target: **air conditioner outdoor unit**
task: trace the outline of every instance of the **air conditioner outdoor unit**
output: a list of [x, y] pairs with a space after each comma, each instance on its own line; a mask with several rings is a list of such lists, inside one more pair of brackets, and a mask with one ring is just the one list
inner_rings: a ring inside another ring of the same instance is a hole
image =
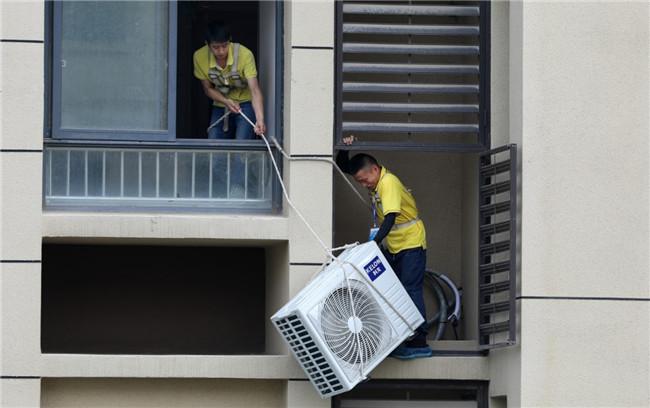
[[424, 320], [376, 244], [372, 241], [348, 249], [318, 274], [289, 302], [270, 318], [291, 349], [293, 354], [322, 398], [329, 397], [348, 391], [365, 378], [394, 349], [407, 339]]

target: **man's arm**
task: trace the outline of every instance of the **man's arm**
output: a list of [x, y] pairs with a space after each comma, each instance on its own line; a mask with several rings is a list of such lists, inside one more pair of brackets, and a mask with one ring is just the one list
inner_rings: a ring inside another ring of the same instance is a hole
[[381, 243], [391, 230], [395, 223], [396, 217], [399, 213], [388, 213], [384, 218], [379, 230], [373, 239], [378, 245]]
[[205, 95], [212, 100], [222, 104], [226, 106], [231, 112], [236, 113], [240, 112], [240, 108], [238, 103], [226, 97], [217, 90], [214, 86], [209, 80], [203, 79], [201, 82]]
[[346, 150], [339, 150], [336, 157], [336, 163], [340, 169], [344, 172], [348, 174], [351, 174], [349, 168], [349, 152]]
[[262, 92], [257, 78], [256, 77], [247, 79], [248, 85], [251, 91], [252, 97], [252, 102], [253, 108], [255, 112], [256, 120], [255, 133], [257, 134], [266, 133], [266, 129], [264, 117], [263, 98]]
[[[336, 159], [336, 163], [341, 170], [346, 173], [352, 175], [350, 171], [349, 164], [349, 152], [346, 150], [339, 150]], [[354, 134], [349, 136], [345, 137], [341, 141], [346, 145], [351, 145], [355, 139]]]

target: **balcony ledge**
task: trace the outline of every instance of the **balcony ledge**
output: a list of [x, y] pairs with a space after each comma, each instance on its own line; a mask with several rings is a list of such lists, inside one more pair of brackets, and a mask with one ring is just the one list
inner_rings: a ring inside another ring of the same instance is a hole
[[[225, 356], [181, 355], [95, 355], [73, 354], [42, 354], [42, 377], [112, 377], [123, 378], [127, 377], [172, 378], [240, 378], [263, 379], [306, 379], [305, 375], [291, 355], [229, 355]], [[458, 379], [485, 380], [489, 379], [488, 360], [486, 356], [439, 356], [431, 358], [405, 362], [388, 358], [370, 374], [373, 379], [437, 379], [454, 380]]]
[[289, 233], [287, 217], [279, 215], [237, 214], [167, 214], [145, 213], [106, 213], [60, 212], [44, 211], [42, 218], [43, 237], [46, 242], [134, 243], [155, 244], [164, 240], [166, 244], [185, 245], [220, 245], [224, 244], [251, 245], [264, 245], [274, 241], [287, 241]]

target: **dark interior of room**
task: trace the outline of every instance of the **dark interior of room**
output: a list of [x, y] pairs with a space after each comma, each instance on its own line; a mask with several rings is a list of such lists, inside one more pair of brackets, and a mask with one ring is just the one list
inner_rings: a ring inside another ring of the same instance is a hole
[[265, 342], [265, 252], [263, 248], [139, 246], [59, 245], [48, 244], [43, 246], [42, 287], [42, 353], [138, 354], [263, 354]]
[[177, 72], [177, 138], [202, 139], [207, 137], [206, 129], [209, 125], [210, 115], [212, 102], [206, 97], [199, 81], [193, 76], [193, 53], [205, 44], [204, 36], [207, 25], [213, 21], [221, 21], [227, 23], [231, 29], [233, 41], [242, 44], [251, 50], [254, 55], [258, 56], [258, 29], [259, 5], [257, 1], [178, 1]]

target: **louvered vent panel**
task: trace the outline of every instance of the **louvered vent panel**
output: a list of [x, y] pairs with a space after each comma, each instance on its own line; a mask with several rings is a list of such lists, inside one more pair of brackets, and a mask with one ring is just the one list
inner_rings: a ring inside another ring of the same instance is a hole
[[341, 148], [340, 138], [354, 133], [361, 141], [355, 147], [376, 149], [459, 150], [480, 150], [489, 144], [488, 120], [489, 48], [488, 36], [489, 2], [394, 1], [386, 2], [361, 2], [345, 1], [337, 4], [337, 98], [336, 102], [337, 144]]

